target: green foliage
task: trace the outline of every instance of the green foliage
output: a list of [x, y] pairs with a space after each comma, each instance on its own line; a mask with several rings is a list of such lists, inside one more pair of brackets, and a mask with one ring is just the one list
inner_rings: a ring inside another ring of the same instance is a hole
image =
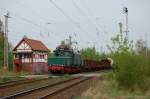
[[150, 82], [146, 80], [149, 78], [150, 74], [150, 63], [149, 58], [144, 56], [145, 55], [138, 53], [140, 54], [135, 53], [133, 49], [132, 50], [133, 45], [132, 41], [128, 41], [127, 37], [123, 35], [122, 29], [122, 25], [121, 23], [119, 24], [120, 28], [120, 33], [115, 36], [117, 37], [114, 37], [110, 40], [112, 40], [112, 47], [108, 46], [109, 49], [111, 53], [110, 54], [110, 55], [114, 61], [114, 73], [115, 77], [114, 78], [118, 83], [120, 87], [125, 87], [123, 88], [131, 89], [132, 91], [136, 89], [136, 88], [147, 89], [150, 84]]
[[127, 35], [123, 35], [122, 28], [122, 23], [119, 23], [120, 33], [116, 35], [116, 36], [111, 38], [112, 42], [112, 46], [107, 45], [107, 48], [112, 52], [110, 53], [115, 53], [118, 52], [116, 53], [125, 52], [129, 52], [134, 51], [132, 49], [133, 45], [133, 41], [129, 41], [127, 37], [125, 36]]
[[62, 77], [66, 78], [70, 78], [70, 75], [66, 74]]
[[120, 53], [116, 55], [114, 55], [113, 60], [114, 58], [116, 68], [115, 75], [117, 82], [118, 80], [119, 85], [123, 86], [122, 87], [134, 89], [135, 87], [139, 87], [143, 89], [145, 89], [145, 86], [144, 86], [147, 79], [149, 70], [148, 71], [149, 66], [148, 62], [143, 56], [134, 54], [135, 53]]
[[[3, 33], [0, 33], [0, 69], [2, 69], [4, 57], [4, 40]], [[12, 62], [13, 58], [13, 56], [12, 51], [10, 51], [8, 56], [9, 64], [9, 70], [11, 71], [13, 67], [13, 62], [12, 64], [13, 60]], [[10, 43], [9, 46], [10, 50], [12, 46], [11, 45]]]
[[9, 64], [8, 62], [9, 66], [8, 68], [10, 72], [11, 71], [13, 70], [13, 53], [11, 52], [9, 52], [9, 57], [8, 55]]
[[4, 56], [3, 52], [4, 48], [3, 45], [4, 47], [4, 42], [3, 33], [0, 33], [0, 70], [2, 68], [3, 62], [3, 54]]
[[3, 77], [2, 80], [4, 82], [11, 80], [10, 79], [10, 77]]
[[105, 54], [103, 53], [101, 54], [97, 52], [96, 51], [94, 48], [85, 48], [87, 49], [83, 49], [79, 52], [81, 52], [81, 58], [84, 59], [88, 59], [86, 60], [90, 59], [95, 60], [100, 60], [100, 59], [105, 57]]
[[21, 72], [15, 73], [15, 77], [22, 77], [27, 75], [31, 75], [31, 73], [23, 71]]

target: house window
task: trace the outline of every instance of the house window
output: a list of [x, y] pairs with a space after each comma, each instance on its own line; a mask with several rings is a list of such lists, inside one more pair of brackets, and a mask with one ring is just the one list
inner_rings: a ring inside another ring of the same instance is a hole
[[41, 55], [41, 59], [43, 59], [43, 55]]
[[39, 55], [40, 60], [41, 59], [44, 59], [44, 55]]
[[25, 58], [31, 58], [31, 55], [29, 54], [25, 54]]
[[22, 59], [26, 58], [28, 56], [26, 54], [22, 54]]
[[15, 58], [19, 58], [19, 55], [17, 54], [15, 54]]
[[28, 58], [28, 55], [26, 54], [24, 54], [24, 58]]

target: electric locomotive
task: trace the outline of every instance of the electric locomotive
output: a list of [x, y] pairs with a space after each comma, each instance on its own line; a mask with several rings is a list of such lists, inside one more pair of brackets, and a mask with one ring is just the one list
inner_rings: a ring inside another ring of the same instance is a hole
[[81, 57], [79, 51], [75, 51], [68, 45], [63, 43], [57, 47], [54, 51], [54, 55], [53, 56], [48, 58], [48, 70], [52, 73], [77, 73], [81, 71], [82, 62]]

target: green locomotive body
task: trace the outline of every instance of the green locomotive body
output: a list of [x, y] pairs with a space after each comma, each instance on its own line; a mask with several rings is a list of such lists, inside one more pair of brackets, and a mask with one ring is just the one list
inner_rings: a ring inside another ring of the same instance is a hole
[[49, 65], [48, 69], [53, 73], [56, 73], [54, 72], [59, 73], [57, 72], [65, 73], [69, 73], [80, 72], [80, 68], [82, 65], [82, 61], [79, 53], [76, 53], [71, 49], [67, 47], [59, 47], [61, 46], [57, 47], [55, 51], [54, 52], [54, 56], [50, 57], [49, 56], [48, 63], [48, 67]]

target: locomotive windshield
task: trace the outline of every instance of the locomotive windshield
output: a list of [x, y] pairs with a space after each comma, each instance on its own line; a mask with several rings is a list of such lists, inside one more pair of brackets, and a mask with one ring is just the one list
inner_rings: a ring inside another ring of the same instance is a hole
[[60, 43], [62, 44], [58, 46], [54, 51], [55, 56], [72, 56], [73, 52], [73, 49], [70, 48], [70, 46], [64, 43]]
[[54, 53], [55, 56], [72, 56], [72, 52], [71, 51], [59, 50], [55, 50]]

